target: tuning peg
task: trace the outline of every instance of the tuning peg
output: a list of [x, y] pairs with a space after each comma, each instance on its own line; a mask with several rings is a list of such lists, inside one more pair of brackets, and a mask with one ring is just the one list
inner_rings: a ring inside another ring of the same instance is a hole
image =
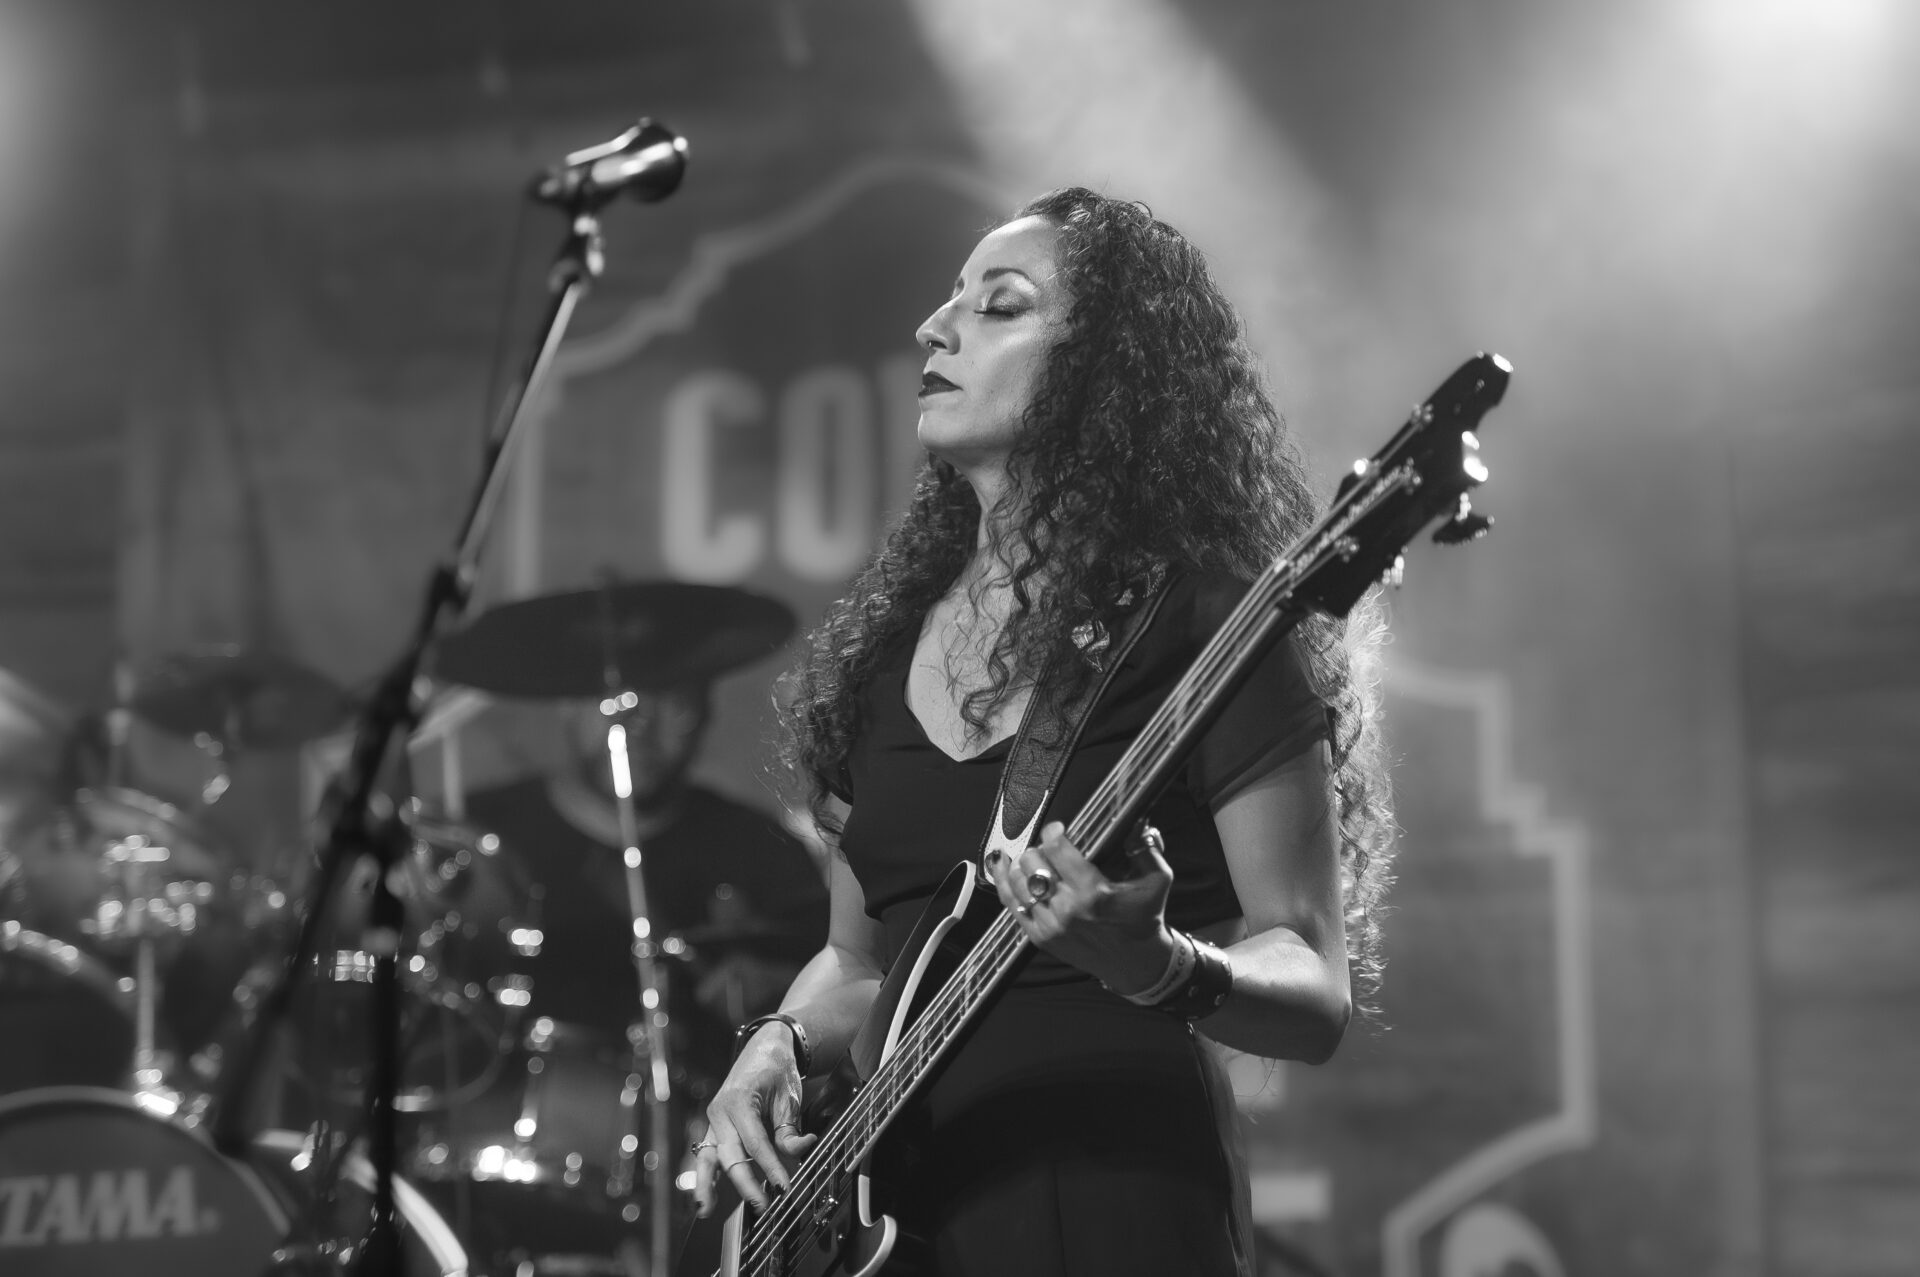
[[1382, 585], [1398, 589], [1403, 583], [1404, 576], [1405, 558], [1404, 554], [1396, 554], [1392, 562], [1382, 576], [1380, 581]]
[[1433, 532], [1432, 541], [1441, 544], [1462, 544], [1479, 538], [1489, 530], [1493, 522], [1492, 517], [1479, 514], [1472, 509], [1470, 495], [1462, 493], [1455, 515]]

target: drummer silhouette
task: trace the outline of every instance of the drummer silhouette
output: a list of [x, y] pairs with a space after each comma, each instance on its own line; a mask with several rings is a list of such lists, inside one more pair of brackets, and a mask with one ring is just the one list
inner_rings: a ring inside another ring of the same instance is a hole
[[[672, 1201], [661, 1198], [686, 1137], [678, 1126], [698, 1114], [729, 1063], [734, 1025], [774, 1007], [795, 973], [824, 942], [828, 909], [825, 878], [802, 842], [774, 817], [694, 780], [693, 770], [712, 718], [714, 682], [772, 656], [794, 632], [794, 614], [777, 600], [738, 589], [669, 581], [621, 582], [608, 577], [599, 586], [503, 602], [445, 640], [434, 656], [437, 682], [538, 706], [563, 729], [559, 760], [520, 779], [464, 793], [458, 818], [491, 835], [539, 913], [519, 922], [541, 938], [527, 965], [522, 1043], [486, 1094], [421, 1119], [419, 1176], [466, 1228], [469, 1245], [509, 1272], [531, 1256], [555, 1271], [597, 1271], [595, 1255], [631, 1257]], [[672, 1081], [665, 1119], [637, 1100], [655, 1043], [644, 1008], [635, 933], [649, 937], [648, 966], [664, 991], [667, 1026], [659, 1048]], [[628, 875], [624, 814], [632, 815], [642, 893]], [[642, 1148], [661, 1163], [651, 1179], [638, 1159]], [[553, 1190], [527, 1194], [529, 1174]]]
[[639, 1017], [639, 992], [616, 775], [626, 772], [642, 857], [648, 928], [668, 978], [669, 1009], [694, 1013], [680, 1025], [681, 1064], [697, 1076], [718, 1077], [728, 1063], [732, 1026], [771, 1007], [799, 968], [825, 940], [827, 909], [825, 878], [800, 840], [772, 817], [692, 780], [690, 772], [711, 721], [713, 681], [771, 657], [794, 632], [793, 612], [777, 600], [738, 589], [670, 581], [618, 582], [609, 578], [599, 586], [501, 603], [449, 638], [437, 655], [436, 677], [498, 696], [547, 702], [565, 729], [565, 758], [546, 772], [467, 796], [465, 816], [493, 833], [543, 892], [540, 924], [545, 940], [533, 965], [530, 1009], [536, 1018], [623, 1031]]
[[[803, 843], [776, 820], [689, 778], [711, 718], [711, 684], [700, 679], [630, 692], [631, 705], [612, 718], [623, 727], [653, 935], [679, 941], [666, 947], [672, 975], [695, 1014], [686, 1042], [689, 1068], [713, 1076], [724, 1071], [732, 1025], [772, 1007], [802, 964], [825, 938], [827, 908], [825, 882]], [[532, 970], [531, 1011], [560, 1021], [622, 1031], [636, 1015], [638, 992], [630, 956], [632, 933], [620, 851], [624, 848], [606, 742], [609, 720], [596, 699], [566, 699], [557, 706], [569, 746], [567, 761], [553, 771], [468, 796], [468, 817], [494, 833], [543, 891], [540, 926], [545, 938]]]

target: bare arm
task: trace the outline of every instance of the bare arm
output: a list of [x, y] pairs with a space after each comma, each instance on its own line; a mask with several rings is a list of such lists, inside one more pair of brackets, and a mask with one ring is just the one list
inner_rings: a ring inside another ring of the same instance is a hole
[[[763, 1025], [744, 1045], [707, 1110], [709, 1129], [699, 1148], [695, 1193], [702, 1215], [711, 1210], [715, 1177], [723, 1169], [741, 1196], [760, 1211], [767, 1205], [766, 1183], [786, 1188], [788, 1170], [818, 1139], [798, 1130], [801, 1083], [792, 1033], [782, 1024]], [[826, 945], [801, 969], [782, 1001], [782, 1010], [802, 1023], [812, 1051], [812, 1072], [822, 1072], [846, 1052], [875, 997], [882, 975], [882, 930], [866, 913], [864, 896], [845, 859], [836, 853], [831, 866], [829, 935]]]
[[[812, 1049], [812, 1074], [825, 1073], [846, 1052], [872, 1003], [882, 978], [882, 934], [880, 925], [866, 914], [864, 896], [845, 859], [836, 853], [832, 858], [830, 877], [831, 914], [827, 944], [798, 972], [781, 1003], [781, 1010], [802, 1022]], [[754, 1036], [756, 1041], [763, 1035], [784, 1038], [791, 1047], [790, 1035], [776, 1026], [767, 1026]]]
[[1255, 1054], [1321, 1063], [1334, 1053], [1351, 1013], [1351, 996], [1340, 888], [1338, 830], [1331, 809], [1328, 748], [1323, 741], [1233, 797], [1214, 814], [1229, 873], [1244, 912], [1243, 922], [1204, 937], [1227, 945], [1235, 973], [1233, 992], [1221, 1009], [1197, 1023], [1202, 1032], [1223, 1045]]

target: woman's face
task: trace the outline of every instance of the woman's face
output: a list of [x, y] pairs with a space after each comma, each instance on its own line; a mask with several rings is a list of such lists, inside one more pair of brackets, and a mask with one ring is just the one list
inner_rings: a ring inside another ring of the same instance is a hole
[[918, 436], [921, 445], [969, 476], [1002, 461], [1013, 444], [1050, 349], [1064, 327], [1071, 301], [1059, 280], [1055, 254], [1059, 231], [1043, 219], [1028, 217], [1000, 227], [983, 238], [966, 261], [951, 298], [921, 325], [915, 336], [930, 352], [923, 371]]

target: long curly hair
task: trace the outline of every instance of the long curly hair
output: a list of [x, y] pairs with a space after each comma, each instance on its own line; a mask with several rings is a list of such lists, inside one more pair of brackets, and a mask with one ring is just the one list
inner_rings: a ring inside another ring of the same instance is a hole
[[[1072, 302], [1063, 330], [1049, 353], [1007, 464], [1006, 517], [989, 520], [988, 551], [1011, 568], [1011, 611], [986, 656], [987, 682], [964, 698], [963, 718], [976, 733], [1019, 682], [1049, 669], [1049, 691], [1066, 694], [1096, 675], [1083, 636], [1112, 628], [1166, 569], [1218, 573], [1250, 581], [1309, 530], [1318, 514], [1304, 463], [1271, 401], [1236, 316], [1194, 245], [1142, 206], [1071, 186], [1031, 200], [1009, 221], [1036, 215], [1056, 227], [1059, 276]], [[830, 797], [845, 790], [845, 760], [861, 726], [859, 700], [883, 654], [918, 628], [929, 609], [959, 580], [977, 548], [981, 511], [972, 487], [951, 465], [931, 456], [918, 477], [912, 501], [847, 595], [830, 609], [788, 684], [794, 693], [783, 709], [786, 759], [824, 836], [840, 834]], [[1314, 616], [1292, 636], [1315, 689], [1334, 711], [1332, 751], [1350, 960], [1362, 1006], [1380, 974], [1378, 915], [1389, 881], [1393, 816], [1378, 729], [1374, 658], [1383, 634], [1371, 599], [1344, 623]]]

